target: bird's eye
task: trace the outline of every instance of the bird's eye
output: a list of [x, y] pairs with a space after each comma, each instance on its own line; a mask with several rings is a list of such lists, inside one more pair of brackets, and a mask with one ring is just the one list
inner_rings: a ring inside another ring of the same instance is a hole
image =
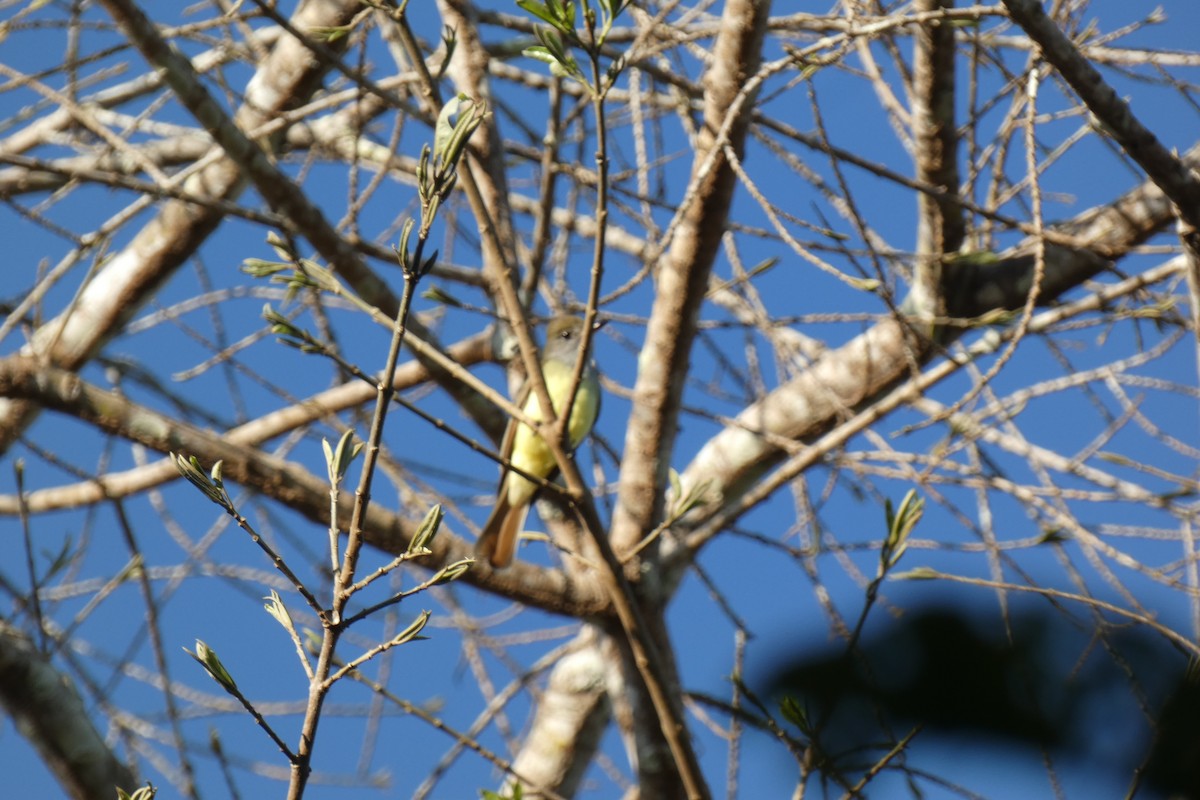
[[560, 334], [562, 338], [566, 339], [570, 339], [572, 336], [572, 332], [568, 330], [565, 330]]

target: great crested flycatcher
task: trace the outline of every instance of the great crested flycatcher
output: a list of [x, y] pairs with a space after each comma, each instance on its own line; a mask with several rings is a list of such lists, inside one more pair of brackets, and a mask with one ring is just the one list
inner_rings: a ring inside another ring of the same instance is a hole
[[[539, 486], [512, 470], [503, 469], [496, 504], [483, 529], [476, 548], [496, 568], [506, 567], [512, 561], [520, 531]], [[542, 353], [541, 369], [556, 415], [562, 412], [568, 400], [584, 322], [578, 317], [564, 315], [553, 318], [547, 327], [547, 341]], [[526, 473], [549, 480], [556, 476], [559, 468], [552, 451], [543, 438], [530, 427], [510, 418], [501, 446], [500, 454]], [[597, 417], [600, 403], [600, 388], [595, 368], [589, 363], [585, 369], [573, 403], [567, 429], [567, 450], [573, 451], [590, 432]], [[531, 420], [542, 421], [541, 406], [528, 378], [514, 401]]]

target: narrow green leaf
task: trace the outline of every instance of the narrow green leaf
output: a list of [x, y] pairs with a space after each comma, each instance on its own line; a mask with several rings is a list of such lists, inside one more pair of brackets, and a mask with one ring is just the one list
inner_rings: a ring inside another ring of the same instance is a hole
[[458, 561], [445, 567], [437, 573], [431, 582], [434, 585], [439, 585], [451, 582], [457, 579], [467, 572], [475, 562], [473, 558], [465, 558]]
[[423, 291], [421, 296], [426, 300], [455, 308], [465, 308], [465, 303], [449, 293], [439, 286], [433, 285]]
[[919, 567], [914, 569], [898, 573], [894, 573], [889, 576], [891, 580], [934, 580], [943, 577], [937, 571], [927, 567]]
[[277, 591], [272, 590], [269, 596], [263, 599], [267, 601], [264, 605], [265, 610], [283, 627], [292, 635], [295, 636], [296, 632], [292, 618], [283, 603]]
[[439, 531], [444, 514], [442, 504], [435, 504], [427, 513], [417, 530], [407, 549], [408, 554], [427, 549]]
[[427, 623], [431, 615], [431, 611], [425, 610], [408, 626], [393, 638], [392, 645], [400, 645], [406, 643], [415, 639]]
[[331, 448], [326, 439], [322, 439], [327, 465], [327, 473], [331, 486], [335, 486], [341, 483], [349, 467], [360, 452], [363, 446], [363, 442], [353, 443], [354, 433], [352, 429], [347, 429], [340, 438], [336, 446]]
[[201, 640], [196, 640], [196, 648], [195, 653], [184, 648], [187, 653], [194, 658], [219, 685], [231, 694], [236, 694], [237, 688], [236, 683], [221, 661], [216, 653]]
[[458, 113], [463, 101], [470, 99], [465, 95], [460, 93], [444, 104], [439, 114], [435, 128], [434, 148], [433, 152], [435, 161], [444, 160], [447, 146], [454, 136]]

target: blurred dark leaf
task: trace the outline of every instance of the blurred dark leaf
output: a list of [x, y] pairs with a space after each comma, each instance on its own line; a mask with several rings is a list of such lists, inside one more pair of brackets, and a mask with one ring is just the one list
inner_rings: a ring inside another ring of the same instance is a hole
[[[984, 746], [1007, 744], [1047, 750], [1054, 757], [1077, 757], [1094, 761], [1098, 769], [1129, 772], [1140, 767], [1143, 774], [1137, 797], [1166, 796], [1200, 799], [1200, 681], [1191, 680], [1185, 657], [1146, 627], [1109, 627], [1103, 641], [1054, 610], [1011, 613], [1011, 641], [994, 613], [973, 615], [959, 607], [930, 606], [887, 621], [864, 638], [856, 654], [833, 645], [797, 650], [777, 661], [759, 684], [773, 698], [789, 697], [805, 706], [822, 748], [843, 771], [866, 766], [884, 743], [919, 724], [931, 735], [952, 734], [958, 739], [969, 738]], [[1143, 731], [1146, 745], [1116, 764], [1103, 747], [1113, 725], [1125, 736]], [[1157, 717], [1157, 735], [1143, 712], [1129, 700], [1133, 684]], [[1104, 729], [1096, 729], [1097, 719], [1105, 720]]]

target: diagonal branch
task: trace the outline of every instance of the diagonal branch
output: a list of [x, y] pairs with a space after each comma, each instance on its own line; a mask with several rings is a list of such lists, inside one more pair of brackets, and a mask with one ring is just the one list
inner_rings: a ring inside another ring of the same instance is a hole
[[[77, 369], [94, 356], [198, 248], [219, 225], [224, 214], [212, 207], [200, 207], [181, 201], [165, 202], [157, 216], [138, 233], [127, 247], [107, 262], [81, 291], [69, 310], [37, 330], [30, 348], [62, 368]], [[251, 129], [307, 98], [319, 86], [320, 68], [310, 60], [299, 57], [299, 44], [285, 36], [272, 50], [248, 84], [245, 101], [236, 117], [238, 124]], [[244, 175], [230, 159], [217, 159], [182, 183], [185, 193], [230, 201], [244, 188]], [[360, 6], [354, 1], [301, 4], [293, 21], [301, 28], [336, 26], [348, 21]], [[15, 405], [0, 397], [0, 452], [4, 452], [36, 416], [37, 409], [27, 404]], [[103, 242], [102, 237], [89, 237], [69, 260], [79, 260]]]
[[[255, 446], [236, 443], [226, 435], [205, 431], [133, 402], [118, 393], [105, 391], [85, 382], [74, 373], [44, 365], [30, 357], [14, 356], [0, 360], [0, 396], [34, 401], [41, 407], [68, 414], [101, 430], [138, 443], [164, 454], [174, 451], [194, 455], [206, 465], [222, 459], [226, 478], [258, 491], [325, 527], [330, 521], [328, 484], [297, 464], [262, 452]], [[586, 581], [574, 580], [564, 572], [521, 563], [503, 572], [469, 570], [462, 579], [495, 593], [550, 612], [580, 618], [609, 616], [612, 612], [607, 596]], [[399, 515], [373, 503], [369, 510], [364, 531], [366, 542], [388, 553], [405, 552], [411, 540], [414, 527]], [[474, 545], [448, 533], [442, 533], [431, 544], [432, 555], [420, 563], [423, 568], [436, 569], [472, 556]], [[338, 516], [349, 517], [353, 497], [345, 496]]]
[[1045, 13], [1041, 2], [1034, 0], [1002, 0], [1011, 18], [1037, 43], [1043, 56], [1071, 86], [1108, 132], [1177, 206], [1180, 214], [1193, 228], [1200, 228], [1200, 182], [1192, 170], [1177, 156], [1164, 147], [1150, 130], [1143, 126], [1126, 103]]
[[[708, 441], [681, 475], [685, 489], [709, 481], [713, 501], [732, 507], [754, 482], [787, 455], [776, 436], [800, 443], [820, 435], [850, 412], [911, 376], [905, 348], [911, 344], [897, 321], [889, 317], [844, 345], [821, 356], [812, 366], [739, 414], [735, 422]], [[1174, 219], [1171, 205], [1157, 185], [1147, 182], [1107, 205], [1092, 209], [1053, 227], [1077, 240], [1083, 250], [1048, 246], [1039, 303], [1048, 303], [1104, 269], [1108, 262], [1091, 250], [1117, 256], [1130, 250]], [[996, 309], [1015, 310], [1025, 303], [1035, 267], [1029, 240], [993, 264], [955, 262], [947, 263], [942, 284], [951, 317], [976, 318]], [[943, 331], [946, 341], [952, 341], [967, 329], [948, 325]], [[928, 346], [912, 355], [926, 364], [937, 352]], [[1184, 157], [1194, 164], [1200, 157], [1200, 144]]]
[[[249, 138], [210, 95], [188, 60], [164, 40], [153, 24], [131, 0], [104, 0], [104, 5], [149, 62], [165, 73], [165, 79], [180, 101], [246, 175], [274, 211], [284, 217], [288, 228], [295, 234], [306, 238], [363, 300], [393, 318], [397, 312], [400, 302], [388, 285], [368, 267], [357, 251], [331, 224], [320, 209], [293, 180], [278, 168], [259, 144]], [[486, 431], [493, 419], [489, 404], [481, 402], [476, 392], [453, 377], [443, 367], [417, 350], [416, 355], [468, 414], [474, 415]], [[409, 320], [409, 328], [415, 337], [428, 341], [431, 333], [416, 320]]]
[[374, 274], [290, 177], [281, 171], [258, 144], [250, 139], [213, 98], [200, 80], [190, 62], [162, 37], [155, 26], [131, 0], [103, 0], [110, 14], [151, 65], [162, 71], [166, 82], [172, 89], [181, 103], [200, 123], [254, 185], [274, 211], [282, 215], [291, 231], [308, 239], [322, 256], [329, 261], [365, 301], [391, 315], [395, 314], [399, 301], [387, 284]]

